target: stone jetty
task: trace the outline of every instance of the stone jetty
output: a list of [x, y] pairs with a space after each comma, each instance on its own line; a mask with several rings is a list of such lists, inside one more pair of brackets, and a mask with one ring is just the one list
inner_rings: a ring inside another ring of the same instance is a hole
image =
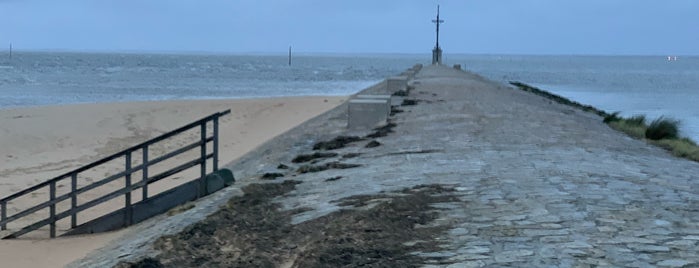
[[[347, 103], [278, 137], [230, 165], [239, 182], [176, 213], [160, 216], [133, 227], [122, 239], [74, 264], [78, 266], [107, 266], [152, 263], [179, 266], [245, 266], [324, 267], [372, 265], [442, 267], [587, 267], [591, 266], [688, 267], [699, 265], [699, 163], [677, 158], [663, 150], [610, 129], [599, 116], [556, 103], [461, 70], [443, 66], [426, 66], [407, 82], [409, 91], [400, 106], [393, 106], [387, 121], [375, 128], [347, 128], [348, 107]], [[387, 82], [383, 82], [359, 94], [386, 94]]]

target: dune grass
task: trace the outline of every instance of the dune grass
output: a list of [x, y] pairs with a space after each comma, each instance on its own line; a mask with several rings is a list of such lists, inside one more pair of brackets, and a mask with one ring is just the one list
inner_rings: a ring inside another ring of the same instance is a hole
[[699, 162], [699, 147], [696, 143], [689, 139], [685, 138], [678, 139], [664, 139], [651, 142], [672, 152], [676, 156], [685, 158], [693, 160]]
[[663, 117], [660, 117], [653, 121], [648, 127], [645, 133], [645, 137], [652, 140], [671, 139], [677, 139], [679, 131], [679, 121]]
[[603, 117], [603, 122], [607, 124], [614, 129], [622, 132], [634, 138], [640, 139], [670, 151], [673, 155], [699, 162], [699, 147], [697, 143], [688, 138], [679, 136], [679, 129], [680, 121], [662, 116], [647, 124], [645, 115], [637, 115], [627, 118], [621, 117], [619, 112], [608, 113], [588, 105], [583, 105], [565, 98], [531, 86], [518, 82], [509, 82], [513, 85], [524, 91], [531, 92], [562, 104], [568, 105]]

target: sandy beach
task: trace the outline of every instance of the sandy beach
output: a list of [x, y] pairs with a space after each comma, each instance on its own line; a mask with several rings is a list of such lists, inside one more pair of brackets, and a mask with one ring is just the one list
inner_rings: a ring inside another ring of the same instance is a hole
[[[347, 97], [290, 97], [240, 100], [212, 100], [87, 104], [0, 110], [0, 182], [0, 198], [81, 166], [216, 112], [231, 109], [231, 114], [220, 119], [220, 164], [223, 165], [234, 160], [268, 140], [309, 119], [341, 104]], [[120, 231], [104, 234], [65, 238], [49, 239], [46, 230], [40, 230], [16, 240], [0, 240], [0, 257], [3, 261], [3, 267], [59, 267], [79, 258], [119, 236]], [[37, 200], [17, 200], [8, 206], [8, 214], [17, 213], [19, 207], [26, 207]], [[182, 144], [183, 140], [173, 140], [159, 149], [164, 152]], [[67, 230], [66, 223], [59, 223], [59, 232]], [[176, 179], [164, 182], [175, 184], [183, 182]], [[93, 194], [97, 195], [110, 190], [106, 188]], [[40, 193], [33, 199], [42, 199]], [[88, 214], [82, 221], [90, 218]], [[183, 177], [192, 176], [186, 173]], [[105, 174], [110, 170], [102, 170]], [[160, 185], [166, 188], [170, 185]]]

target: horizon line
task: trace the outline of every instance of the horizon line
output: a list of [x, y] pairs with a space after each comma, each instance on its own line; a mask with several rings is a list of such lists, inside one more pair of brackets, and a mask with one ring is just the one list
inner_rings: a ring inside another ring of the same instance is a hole
[[[11, 52], [16, 53], [28, 52], [31, 53], [74, 53], [78, 54], [82, 53], [87, 54], [142, 54], [165, 55], [239, 55], [276, 56], [284, 56], [288, 55], [288, 50], [284, 51], [217, 51], [213, 50], [209, 51], [201, 50], [155, 50], [123, 49], [18, 49], [14, 46]], [[631, 57], [637, 56], [658, 57], [666, 57], [670, 56], [685, 57], [694, 57], [699, 56], [699, 54], [657, 54], [623, 53], [619, 54], [607, 53], [518, 53], [496, 52], [455, 52], [453, 53], [445, 53], [445, 56], [451, 55], [464, 56], [618, 56], [622, 57], [626, 56]], [[391, 55], [414, 56], [418, 55], [422, 56], [426, 55], [430, 56], [431, 51], [421, 52], [348, 52], [326, 51], [299, 51], [292, 54], [303, 56], [333, 56], [380, 55], [387, 56]], [[4, 50], [9, 52], [9, 49]]]

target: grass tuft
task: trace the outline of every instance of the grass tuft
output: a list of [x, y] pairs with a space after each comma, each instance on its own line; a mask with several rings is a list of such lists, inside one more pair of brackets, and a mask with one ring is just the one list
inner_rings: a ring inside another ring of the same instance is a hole
[[660, 117], [650, 123], [645, 133], [645, 137], [651, 140], [672, 139], [678, 138], [679, 128], [679, 121], [663, 117]]
[[665, 139], [652, 142], [657, 145], [670, 151], [676, 156], [686, 158], [695, 161], [699, 162], [699, 147], [692, 141], [686, 138], [680, 139]]
[[636, 122], [631, 121], [627, 119], [620, 119], [615, 121], [609, 122], [608, 125], [614, 129], [622, 132], [632, 137], [639, 139], [644, 139], [647, 127], [643, 124], [636, 124]]
[[643, 115], [636, 115], [629, 118], [626, 121], [631, 124], [642, 126], [646, 124], [646, 117]]
[[619, 116], [620, 112], [618, 111], [617, 111], [610, 114], [604, 116], [603, 122], [606, 123], [616, 122], [621, 120], [623, 119]]

